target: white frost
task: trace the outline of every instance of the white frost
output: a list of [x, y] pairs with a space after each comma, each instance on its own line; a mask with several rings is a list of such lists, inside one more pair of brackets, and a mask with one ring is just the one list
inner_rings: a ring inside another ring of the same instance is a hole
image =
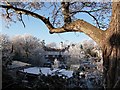
[[22, 72], [24, 72], [32, 74], [36, 74], [36, 75], [40, 74], [40, 70], [46, 77], [49, 73], [49, 75], [55, 75], [55, 74], [57, 71], [59, 76], [64, 75], [68, 77], [68, 78], [72, 77], [73, 73], [73, 71], [69, 71], [64, 69], [58, 69], [54, 68], [52, 71], [50, 68], [40, 67], [29, 67], [31, 68], [27, 68], [23, 70], [19, 70]]

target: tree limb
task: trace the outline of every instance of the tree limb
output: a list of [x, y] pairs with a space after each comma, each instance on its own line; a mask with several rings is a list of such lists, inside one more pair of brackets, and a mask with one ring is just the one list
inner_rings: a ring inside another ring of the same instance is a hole
[[71, 32], [82, 32], [86, 34], [99, 44], [101, 45], [100, 41], [101, 43], [101, 39], [102, 41], [104, 37], [103, 36], [104, 33], [105, 35], [104, 31], [96, 27], [85, 21], [79, 19], [75, 21], [60, 28], [56, 28], [49, 31], [52, 33], [56, 33]]
[[18, 12], [18, 14], [21, 13], [27, 15], [29, 15], [39, 19], [43, 21], [49, 29], [53, 29], [54, 28], [50, 22], [48, 17], [48, 19], [43, 16], [42, 16], [38, 14], [24, 9], [18, 8], [12, 6], [0, 5], [0, 7], [4, 8], [11, 9], [15, 10], [17, 14]]
[[90, 13], [92, 11], [88, 12], [90, 11], [75, 11], [70, 13], [73, 14], [74, 13], [75, 14], [79, 12], [81, 12], [89, 14], [96, 22], [96, 23], [98, 26], [100, 28], [98, 20]]
[[89, 36], [95, 41], [99, 44], [100, 44], [100, 43], [103, 38], [104, 31], [92, 25], [91, 24], [79, 19], [80, 20], [77, 20], [68, 24], [65, 24], [63, 27], [59, 28], [54, 28], [50, 22], [48, 17], [48, 19], [43, 16], [40, 15], [30, 11], [18, 8], [16, 8], [12, 6], [10, 6], [0, 5], [0, 7], [5, 8], [12, 9], [16, 11], [18, 13], [22, 13], [23, 14], [32, 16], [39, 19], [43, 21], [50, 31], [50, 33], [57, 33], [72, 32], [83, 32]]

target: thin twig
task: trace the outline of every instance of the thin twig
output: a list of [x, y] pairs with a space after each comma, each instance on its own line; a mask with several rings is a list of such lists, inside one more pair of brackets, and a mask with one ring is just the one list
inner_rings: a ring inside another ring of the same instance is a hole
[[4, 89], [5, 89], [11, 86], [12, 85], [16, 84], [16, 82], [15, 82], [13, 83], [12, 83], [3, 88]]
[[119, 83], [120, 79], [118, 79], [115, 84], [113, 88], [116, 88]]
[[25, 29], [25, 24], [22, 17], [22, 13], [18, 13], [20, 14], [20, 20], [22, 23]]

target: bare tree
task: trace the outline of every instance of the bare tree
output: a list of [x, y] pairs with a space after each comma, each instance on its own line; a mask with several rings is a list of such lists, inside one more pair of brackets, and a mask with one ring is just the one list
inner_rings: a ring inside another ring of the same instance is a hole
[[[42, 15], [35, 12], [33, 11], [36, 10], [41, 9], [46, 6], [44, 3], [38, 2], [34, 3], [28, 2], [30, 3], [22, 2], [17, 2], [15, 3], [11, 2], [7, 2], [6, 1], [1, 5], [0, 6], [1, 7], [5, 10], [2, 15], [7, 18], [11, 21], [14, 21], [14, 16], [18, 16], [20, 21], [22, 22], [25, 27], [25, 23], [23, 22], [22, 15], [28, 15], [34, 17], [43, 21], [50, 31], [50, 33], [55, 33], [74, 32], [82, 32], [84, 33], [93, 39], [97, 44], [101, 46], [103, 53], [103, 57], [104, 75], [104, 79], [105, 87], [110, 88], [115, 88], [120, 86], [120, 83], [118, 83], [120, 75], [119, 69], [120, 67], [119, 59], [120, 59], [120, 17], [119, 19], [120, 13], [120, 1], [118, 0], [118, 2], [112, 2], [112, 6], [111, 7], [111, 2], [107, 3], [103, 3], [87, 2], [61, 2], [57, 3], [57, 2], [50, 3], [50, 6], [55, 8], [49, 11], [52, 11], [51, 19], [49, 15], [47, 19], [47, 17]], [[85, 13], [92, 17], [96, 22], [97, 27], [83, 20], [76, 18], [74, 18], [77, 13], [82, 13], [80, 12]], [[109, 26], [106, 28], [103, 27], [107, 25], [103, 23], [105, 23], [107, 19], [109, 19], [110, 20]], [[107, 16], [111, 16], [110, 18], [107, 18]], [[102, 30], [103, 28], [106, 29], [106, 30]], [[65, 23], [60, 23], [61, 21]], [[111, 9], [112, 7], [112, 11], [111, 13]], [[12, 19], [11, 17], [12, 15]]]
[[2, 64], [3, 70], [8, 68], [7, 67], [7, 66], [12, 63], [13, 53], [13, 46], [8, 36], [4, 34], [0, 34], [1, 48], [0, 47], [2, 54]]
[[39, 39], [38, 39], [35, 37], [31, 35], [25, 34], [23, 35], [18, 35], [13, 37], [12, 40], [14, 48], [15, 52], [14, 50], [15, 54], [15, 58], [16, 57], [21, 60], [28, 62], [31, 62], [28, 60], [32, 59], [33, 61], [33, 58], [32, 58], [35, 54], [36, 50], [39, 49], [40, 50], [41, 49], [42, 50], [43, 49], [40, 43]]

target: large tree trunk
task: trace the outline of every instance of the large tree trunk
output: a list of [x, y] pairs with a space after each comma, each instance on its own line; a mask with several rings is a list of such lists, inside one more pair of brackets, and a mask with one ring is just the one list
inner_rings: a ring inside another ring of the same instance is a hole
[[106, 32], [106, 37], [103, 42], [103, 62], [104, 70], [103, 68], [104, 72], [104, 83], [106, 88], [120, 88], [120, 2], [118, 3], [113, 3], [112, 10], [112, 16], [110, 24], [108, 30]]

